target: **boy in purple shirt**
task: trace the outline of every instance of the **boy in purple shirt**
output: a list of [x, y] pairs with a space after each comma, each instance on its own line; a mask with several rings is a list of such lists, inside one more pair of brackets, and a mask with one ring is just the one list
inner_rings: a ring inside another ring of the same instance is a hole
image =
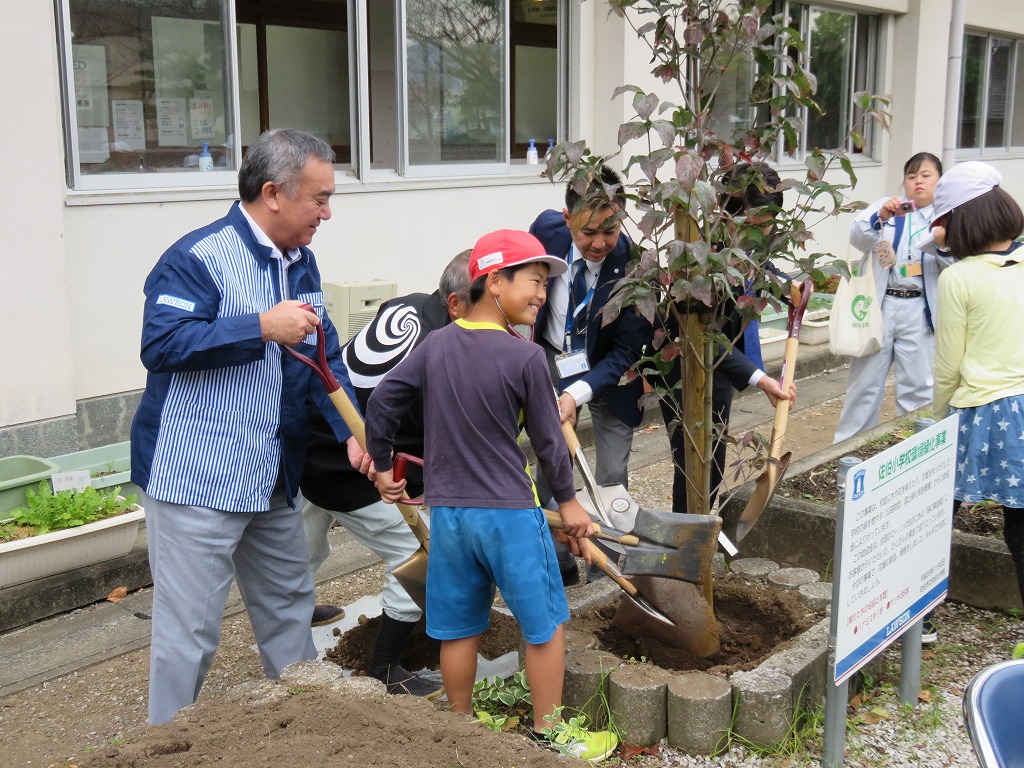
[[[441, 641], [441, 671], [451, 710], [470, 715], [479, 637], [488, 626], [496, 586], [521, 627], [526, 643], [526, 671], [533, 698], [535, 731], [554, 727], [559, 720], [565, 659], [564, 628], [569, 612], [553, 546], [518, 437], [524, 426], [553, 491], [564, 526], [565, 539], [574, 553], [587, 559], [582, 540], [594, 533], [591, 521], [575, 496], [575, 484], [543, 350], [508, 330], [515, 325], [532, 325], [545, 300], [548, 276], [566, 270], [565, 260], [547, 255], [541, 243], [524, 231], [500, 230], [480, 238], [470, 259], [470, 309], [466, 317], [434, 332], [377, 386], [368, 403], [366, 418], [367, 446], [376, 468], [376, 483], [385, 502], [398, 502], [406, 484], [393, 480], [392, 442], [403, 412], [421, 391], [424, 399], [425, 502], [430, 508], [431, 543], [427, 580], [427, 633]], [[554, 733], [555, 746], [589, 760], [604, 759], [618, 743], [613, 734], [572, 729], [563, 724]]]

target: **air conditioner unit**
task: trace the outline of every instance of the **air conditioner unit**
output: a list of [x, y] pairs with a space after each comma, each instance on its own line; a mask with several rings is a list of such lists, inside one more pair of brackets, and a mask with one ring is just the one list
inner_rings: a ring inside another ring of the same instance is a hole
[[367, 283], [322, 283], [327, 314], [337, 328], [340, 339], [343, 344], [355, 335], [374, 318], [380, 306], [388, 300], [397, 296], [397, 282], [374, 281]]

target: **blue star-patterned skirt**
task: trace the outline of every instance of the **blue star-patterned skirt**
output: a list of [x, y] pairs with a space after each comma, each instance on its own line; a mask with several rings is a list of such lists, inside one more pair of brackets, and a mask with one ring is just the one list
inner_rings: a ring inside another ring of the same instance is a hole
[[958, 451], [955, 498], [969, 502], [992, 500], [1007, 507], [1024, 508], [1024, 394], [1003, 398], [981, 406], [953, 410], [959, 417]]

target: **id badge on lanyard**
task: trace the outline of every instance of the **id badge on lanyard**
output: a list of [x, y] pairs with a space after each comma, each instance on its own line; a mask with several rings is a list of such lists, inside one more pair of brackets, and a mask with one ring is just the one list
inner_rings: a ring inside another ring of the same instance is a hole
[[[593, 296], [596, 286], [592, 286], [578, 306], [570, 307], [571, 301], [567, 302], [565, 332], [562, 353], [555, 357], [555, 362], [560, 378], [565, 379], [585, 373], [590, 370], [589, 362], [586, 354], [584, 337], [584, 350], [573, 350], [572, 339], [576, 323], [582, 318], [584, 332], [586, 328], [586, 315], [585, 310]], [[569, 275], [572, 268], [572, 246], [570, 245], [569, 260]], [[572, 297], [572, 281], [570, 278], [569, 291], [569, 297]]]

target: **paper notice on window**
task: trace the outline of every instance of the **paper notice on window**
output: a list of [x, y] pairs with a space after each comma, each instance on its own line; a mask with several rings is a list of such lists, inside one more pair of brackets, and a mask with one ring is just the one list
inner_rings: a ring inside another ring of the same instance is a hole
[[160, 146], [174, 146], [179, 147], [189, 145], [186, 133], [186, 104], [184, 98], [177, 98], [157, 97], [156, 102], [158, 134], [158, 141]]
[[106, 69], [106, 49], [99, 45], [72, 45], [72, 62], [75, 106], [77, 122], [80, 127], [105, 127], [110, 125], [108, 106], [107, 76]]
[[145, 133], [143, 104], [142, 100], [112, 100], [114, 123], [115, 150], [145, 150]]
[[103, 127], [88, 127], [78, 126], [79, 159], [81, 163], [102, 163], [109, 159], [109, 147], [107, 129]]
[[215, 121], [213, 98], [191, 98], [189, 102], [189, 111], [191, 134], [193, 141], [212, 141], [215, 135], [216, 119]]

